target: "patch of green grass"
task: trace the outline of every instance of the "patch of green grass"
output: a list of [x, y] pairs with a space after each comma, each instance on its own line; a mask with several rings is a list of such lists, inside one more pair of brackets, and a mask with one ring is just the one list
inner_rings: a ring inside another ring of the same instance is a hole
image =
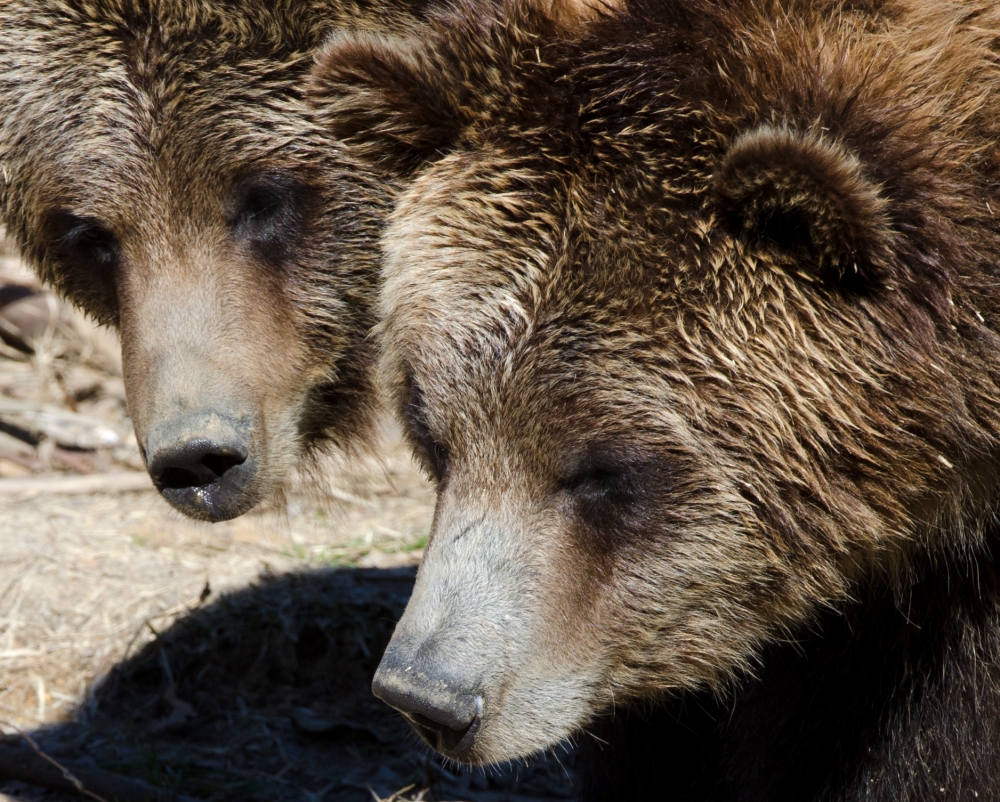
[[290, 547], [282, 549], [280, 553], [282, 556], [295, 559], [308, 560], [310, 556], [303, 546], [296, 544]]
[[426, 547], [429, 537], [429, 533], [425, 533], [409, 543], [405, 543], [401, 551], [410, 552], [423, 549]]
[[388, 554], [411, 553], [425, 548], [429, 535], [425, 532], [412, 537], [398, 538], [385, 536], [378, 538], [356, 538], [341, 546], [331, 547], [316, 555], [313, 559], [323, 565], [341, 568], [354, 568], [362, 558], [376, 551]]

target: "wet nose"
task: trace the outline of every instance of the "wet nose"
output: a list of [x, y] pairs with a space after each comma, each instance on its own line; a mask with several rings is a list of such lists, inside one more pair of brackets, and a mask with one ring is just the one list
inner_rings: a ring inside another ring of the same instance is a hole
[[383, 657], [373, 681], [373, 691], [376, 696], [405, 715], [416, 730], [433, 748], [449, 757], [460, 759], [471, 751], [483, 717], [483, 696], [467, 683], [461, 681], [444, 661], [436, 661], [423, 656], [407, 659], [390, 651]]
[[150, 432], [145, 445], [148, 472], [163, 496], [174, 506], [189, 516], [214, 521], [235, 517], [250, 508], [256, 500], [250, 498], [255, 467], [250, 429], [235, 417], [212, 411], [185, 415], [159, 424]]

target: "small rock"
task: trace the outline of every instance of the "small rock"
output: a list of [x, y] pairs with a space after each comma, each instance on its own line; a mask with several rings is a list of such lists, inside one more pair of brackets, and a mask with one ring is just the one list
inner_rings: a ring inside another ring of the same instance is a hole
[[117, 432], [102, 421], [91, 418], [48, 405], [34, 405], [0, 397], [0, 418], [7, 425], [30, 433], [40, 438], [46, 438], [61, 447], [86, 450], [93, 450], [101, 448], [112, 448], [121, 444], [121, 439]]

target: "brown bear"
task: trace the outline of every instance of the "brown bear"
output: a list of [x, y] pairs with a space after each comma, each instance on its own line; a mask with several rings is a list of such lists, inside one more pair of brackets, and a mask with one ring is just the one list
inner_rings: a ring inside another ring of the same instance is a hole
[[374, 692], [406, 714], [427, 742], [456, 761], [486, 763], [528, 756], [589, 729], [587, 799], [768, 800], [1000, 800], [1000, 531], [996, 517], [1000, 450], [1000, 113], [1000, 8], [991, 0], [633, 0], [577, 37], [514, 1], [493, 9], [470, 0], [403, 36], [338, 35], [316, 66], [314, 97], [352, 150], [404, 184], [383, 238], [382, 373], [439, 493], [434, 525], [414, 593], [375, 678]]
[[41, 276], [102, 323], [120, 329], [129, 408], [149, 471], [164, 496], [183, 513], [214, 521], [237, 516], [277, 490], [307, 448], [324, 442], [349, 447], [368, 433], [372, 403], [368, 371], [377, 239], [389, 195], [383, 179], [350, 159], [315, 120], [301, 90], [318, 45], [336, 27], [389, 31], [404, 28], [421, 13], [419, 0], [3, 0], [0, 14], [0, 221]]

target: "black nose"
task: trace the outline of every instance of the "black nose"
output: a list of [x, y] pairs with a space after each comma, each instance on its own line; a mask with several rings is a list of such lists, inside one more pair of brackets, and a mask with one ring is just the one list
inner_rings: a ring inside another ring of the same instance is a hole
[[[483, 713], [483, 695], [466, 690], [443, 670], [433, 671], [433, 666], [426, 661], [412, 662], [396, 659], [388, 652], [377, 670], [373, 683], [373, 691], [376, 696], [405, 715], [416, 730], [430, 746], [449, 757], [460, 759], [470, 752], [481, 724]], [[432, 669], [432, 675], [421, 669], [419, 662]]]
[[145, 450], [149, 474], [162, 495], [174, 506], [189, 516], [212, 521], [225, 520], [242, 514], [257, 502], [252, 481], [256, 472], [256, 462], [253, 455], [251, 427], [241, 423], [237, 418], [212, 411], [184, 415], [156, 425], [146, 439]]

